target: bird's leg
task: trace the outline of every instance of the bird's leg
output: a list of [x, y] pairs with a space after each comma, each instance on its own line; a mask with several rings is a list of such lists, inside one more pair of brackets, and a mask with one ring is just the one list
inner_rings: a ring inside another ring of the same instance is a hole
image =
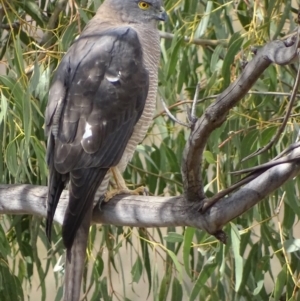
[[113, 191], [108, 191], [105, 196], [105, 202], [109, 201], [110, 199], [119, 194], [127, 194], [136, 195], [143, 194], [147, 194], [147, 190], [146, 188], [142, 186], [137, 188], [133, 190], [128, 189], [126, 185], [125, 181], [118, 168], [119, 167], [113, 167], [110, 169], [114, 178], [116, 185], [116, 189], [111, 190]]

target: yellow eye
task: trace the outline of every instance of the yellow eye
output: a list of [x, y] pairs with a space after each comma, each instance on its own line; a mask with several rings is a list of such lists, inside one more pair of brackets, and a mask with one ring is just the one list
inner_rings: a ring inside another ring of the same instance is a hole
[[142, 1], [141, 0], [138, 4], [139, 8], [143, 10], [145, 10], [149, 9], [150, 5], [149, 3]]

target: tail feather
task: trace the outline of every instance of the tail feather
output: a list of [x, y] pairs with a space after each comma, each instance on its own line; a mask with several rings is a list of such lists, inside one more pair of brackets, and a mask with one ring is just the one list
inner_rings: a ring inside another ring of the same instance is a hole
[[76, 233], [72, 248], [67, 250], [67, 257], [65, 270], [64, 289], [64, 301], [74, 301], [80, 299], [81, 285], [82, 278], [85, 265], [86, 254], [86, 250], [89, 232], [90, 220], [91, 220], [92, 210], [89, 211], [91, 212], [87, 212], [83, 219], [81, 224], [78, 229]]
[[63, 175], [59, 173], [54, 169], [56, 168], [50, 166], [49, 181], [48, 186], [47, 211], [46, 230], [46, 234], [50, 242], [51, 240], [51, 233], [54, 216], [57, 207], [61, 194], [65, 187], [68, 181], [68, 175]]
[[98, 168], [91, 168], [87, 169], [74, 170], [70, 174], [69, 199], [68, 206], [65, 215], [62, 230], [62, 235], [64, 244], [68, 251], [70, 251], [76, 235], [76, 233], [79, 227], [87, 214], [91, 215], [93, 207], [94, 197], [97, 190], [102, 181], [107, 173], [108, 169]]

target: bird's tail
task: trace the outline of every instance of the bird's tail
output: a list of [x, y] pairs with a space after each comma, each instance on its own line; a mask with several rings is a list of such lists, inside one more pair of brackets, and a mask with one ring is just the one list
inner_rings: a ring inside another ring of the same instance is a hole
[[72, 245], [71, 249], [67, 249], [67, 254], [65, 270], [64, 287], [64, 301], [80, 301], [81, 286], [82, 278], [85, 265], [86, 254], [86, 250], [88, 239], [90, 223], [91, 218], [87, 213], [82, 221], [82, 222], [77, 231]]
[[68, 174], [64, 175], [57, 172], [54, 167], [52, 163], [50, 163], [49, 167], [50, 171], [49, 174], [48, 187], [47, 208], [46, 232], [46, 234], [48, 238], [50, 242], [51, 240], [51, 233], [54, 215], [60, 198], [62, 192], [66, 185], [68, 181]]
[[64, 244], [68, 251], [71, 249], [77, 231], [82, 222], [85, 218], [86, 214], [90, 220], [92, 212], [95, 194], [99, 186], [104, 178], [106, 174], [108, 169], [98, 168], [91, 168], [87, 169], [74, 170], [70, 173], [69, 196], [69, 201], [68, 206], [65, 213], [64, 220], [62, 228], [62, 235]]

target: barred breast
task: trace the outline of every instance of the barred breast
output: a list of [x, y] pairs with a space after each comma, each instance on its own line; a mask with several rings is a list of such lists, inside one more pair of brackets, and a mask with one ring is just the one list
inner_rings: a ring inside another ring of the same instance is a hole
[[[158, 30], [155, 28], [149, 28], [149, 26], [142, 26], [141, 24], [135, 25], [129, 25], [135, 29], [138, 34], [139, 39], [143, 49], [143, 56], [144, 64], [149, 73], [149, 88], [144, 110], [139, 120], [135, 126], [133, 133], [126, 147], [122, 157], [118, 165], [117, 166], [121, 173], [123, 173], [128, 163], [132, 158], [137, 146], [144, 138], [152, 121], [152, 120], [156, 105], [158, 78], [158, 72], [160, 57], [160, 39]], [[107, 189], [112, 172], [108, 172], [105, 178], [102, 182], [97, 191], [94, 200], [95, 205], [98, 202], [100, 197], [104, 195]]]
[[143, 26], [140, 24], [136, 25], [130, 25], [135, 29], [138, 34], [139, 39], [143, 49], [143, 56], [144, 64], [149, 73], [149, 89], [144, 110], [139, 120], [135, 126], [133, 133], [127, 145], [123, 155], [118, 165], [120, 172], [124, 171], [128, 163], [131, 159], [138, 144], [143, 140], [152, 121], [152, 120], [156, 105], [157, 90], [158, 82], [158, 71], [160, 56], [160, 42], [159, 33], [156, 28], [149, 28], [149, 26]]

